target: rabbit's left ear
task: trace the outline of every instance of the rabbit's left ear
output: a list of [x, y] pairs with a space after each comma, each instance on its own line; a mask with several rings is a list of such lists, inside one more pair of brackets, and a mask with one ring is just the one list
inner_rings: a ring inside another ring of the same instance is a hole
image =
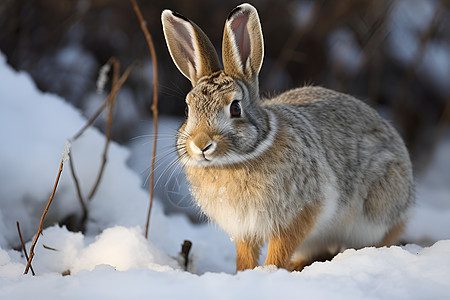
[[231, 76], [250, 83], [257, 79], [262, 64], [264, 53], [264, 48], [262, 31], [259, 18], [257, 11], [252, 5], [245, 3], [232, 10], [228, 17], [225, 25], [222, 48], [222, 54], [225, 73]]
[[194, 23], [180, 14], [165, 9], [162, 14], [162, 21], [165, 39], [172, 58], [178, 68], [191, 82], [194, 87], [201, 77], [209, 75], [220, 70], [220, 67], [217, 54], [211, 42], [204, 32]]

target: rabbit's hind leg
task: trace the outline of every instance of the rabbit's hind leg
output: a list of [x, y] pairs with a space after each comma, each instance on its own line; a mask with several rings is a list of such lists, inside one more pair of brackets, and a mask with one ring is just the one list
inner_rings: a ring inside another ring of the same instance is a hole
[[411, 173], [406, 165], [399, 163], [393, 163], [388, 166], [384, 175], [372, 184], [367, 197], [364, 203], [364, 215], [371, 222], [377, 224], [384, 225], [386, 229], [385, 233], [375, 245], [391, 245], [395, 242], [397, 237], [402, 233], [410, 210], [414, 201], [414, 194]]
[[331, 261], [338, 252], [335, 252], [325, 251], [309, 259], [300, 258], [295, 260], [292, 260], [289, 264], [287, 268], [290, 271], [302, 271], [305, 267], [310, 265], [315, 262], [318, 262]]
[[400, 235], [404, 230], [406, 223], [405, 221], [401, 221], [395, 225], [387, 232], [379, 246], [385, 246], [389, 247], [396, 244], [398, 242], [398, 238]]

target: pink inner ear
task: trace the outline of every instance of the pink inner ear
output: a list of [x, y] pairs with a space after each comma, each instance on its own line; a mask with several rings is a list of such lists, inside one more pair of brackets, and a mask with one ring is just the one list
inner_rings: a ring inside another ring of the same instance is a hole
[[230, 22], [230, 27], [235, 36], [236, 45], [243, 65], [245, 68], [245, 64], [250, 55], [250, 39], [249, 34], [247, 29], [248, 15], [244, 13], [237, 16]]
[[186, 26], [186, 24], [181, 23], [183, 22], [187, 23], [184, 21], [179, 22], [179, 21], [171, 17], [170, 21], [174, 28], [176, 33], [180, 48], [183, 53], [190, 62], [195, 69], [197, 68], [195, 59], [195, 55], [194, 38], [191, 34], [191, 33]]

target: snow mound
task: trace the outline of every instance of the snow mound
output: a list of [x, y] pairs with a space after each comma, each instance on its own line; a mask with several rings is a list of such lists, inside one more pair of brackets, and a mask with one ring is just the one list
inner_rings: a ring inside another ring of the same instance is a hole
[[[74, 136], [87, 122], [80, 112], [57, 96], [38, 92], [30, 77], [24, 73], [17, 73], [7, 66], [4, 57], [0, 55], [0, 81], [5, 88], [0, 89], [0, 134], [3, 144], [0, 157], [1, 172], [0, 181], [0, 246], [5, 247], [18, 246], [16, 221], [20, 221], [22, 232], [25, 239], [30, 239], [36, 230], [41, 213], [48, 199], [55, 180], [61, 158], [61, 152], [67, 140]], [[115, 143], [111, 143], [109, 149], [109, 160], [105, 169], [102, 181], [94, 198], [87, 204], [89, 212], [88, 232], [94, 234], [108, 227], [116, 225], [133, 226], [145, 224], [148, 196], [141, 186], [138, 176], [126, 166], [126, 161], [129, 155], [128, 149]], [[97, 130], [90, 127], [81, 138], [73, 142], [71, 149], [72, 158], [85, 200], [95, 182], [100, 166], [105, 137]], [[46, 220], [49, 225], [72, 215], [81, 218], [82, 212], [70, 171], [70, 166], [66, 162], [55, 198]], [[160, 204], [155, 203], [155, 214], [162, 214]]]
[[[356, 251], [348, 250], [334, 258], [331, 262], [315, 263], [301, 272], [290, 273], [284, 270], [277, 270], [269, 266], [246, 271], [233, 275], [222, 273], [207, 273], [200, 276], [167, 268], [131, 268], [126, 271], [120, 271], [109, 265], [98, 265], [90, 271], [81, 271], [73, 275], [64, 277], [54, 273], [49, 273], [33, 278], [29, 276], [0, 277], [0, 298], [5, 299], [23, 299], [32, 295], [36, 298], [55, 299], [114, 299], [118, 298], [135, 299], [154, 298], [177, 299], [183, 298], [204, 299], [241, 299], [245, 298], [268, 299], [285, 299], [298, 296], [304, 297], [342, 299], [446, 299], [450, 290], [450, 284], [448, 280], [450, 261], [450, 240], [438, 242], [428, 249], [417, 246], [382, 248], [368, 248]], [[0, 253], [0, 274], [8, 273], [17, 266], [3, 249]], [[110, 233], [119, 234], [124, 228], [114, 228]]]

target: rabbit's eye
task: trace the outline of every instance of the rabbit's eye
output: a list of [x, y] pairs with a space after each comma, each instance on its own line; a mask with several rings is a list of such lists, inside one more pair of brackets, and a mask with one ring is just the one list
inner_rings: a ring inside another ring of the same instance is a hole
[[233, 118], [237, 118], [241, 117], [241, 108], [240, 101], [236, 100], [235, 100], [231, 103], [230, 108], [230, 116]]

